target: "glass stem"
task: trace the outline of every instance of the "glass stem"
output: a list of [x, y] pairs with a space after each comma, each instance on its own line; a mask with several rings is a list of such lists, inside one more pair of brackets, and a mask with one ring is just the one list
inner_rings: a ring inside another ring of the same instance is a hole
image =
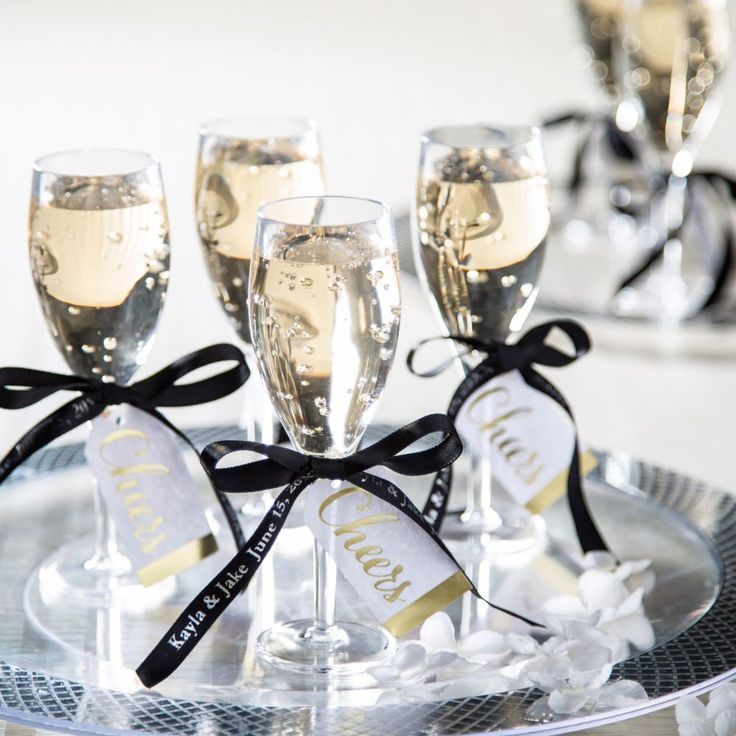
[[313, 640], [319, 641], [333, 638], [334, 630], [336, 602], [337, 570], [336, 564], [321, 545], [315, 539], [313, 551], [314, 575], [314, 621], [310, 633]]
[[99, 488], [96, 478], [94, 482], [93, 499], [95, 519], [95, 539], [93, 556], [84, 564], [87, 569], [100, 572], [108, 572], [113, 574], [127, 572], [130, 568], [130, 562], [121, 552], [119, 547], [116, 526], [109, 513]]
[[469, 455], [470, 467], [467, 475], [466, 492], [466, 504], [465, 509], [461, 515], [461, 521], [466, 523], [482, 525], [485, 531], [492, 531], [502, 523], [500, 517], [492, 508], [492, 470], [487, 443], [483, 442], [481, 448], [469, 448]]
[[671, 236], [684, 222], [688, 179], [671, 174], [668, 179], [658, 217], [660, 237], [665, 240], [663, 252], [661, 273], [662, 285], [660, 290], [662, 303], [661, 318], [664, 322], [679, 321], [686, 313], [686, 286], [683, 279], [682, 269], [683, 265], [682, 240], [678, 235]]
[[[276, 444], [278, 440], [278, 432], [279, 424], [272, 407], [268, 392], [259, 372], [254, 350], [251, 344], [246, 344], [244, 348], [247, 363], [250, 370], [250, 378], [245, 384], [241, 414], [238, 426], [243, 430], [247, 440], [268, 444]], [[241, 513], [246, 516], [260, 517], [271, 505], [273, 501], [273, 494], [268, 491], [256, 494], [251, 493], [241, 508]]]
[[249, 379], [245, 385], [241, 415], [239, 425], [244, 430], [248, 440], [269, 444], [275, 444], [278, 438], [278, 421], [274, 413], [266, 388], [258, 370], [254, 351], [252, 345], [246, 345], [244, 351], [251, 374]]
[[[487, 531], [492, 531], [502, 524], [501, 517], [492, 509], [492, 471], [490, 455], [490, 446], [484, 441], [480, 447], [467, 446], [469, 465], [466, 477], [466, 501], [465, 508], [460, 518], [462, 522], [481, 526]], [[457, 361], [463, 380], [473, 367], [469, 360], [461, 358]]]

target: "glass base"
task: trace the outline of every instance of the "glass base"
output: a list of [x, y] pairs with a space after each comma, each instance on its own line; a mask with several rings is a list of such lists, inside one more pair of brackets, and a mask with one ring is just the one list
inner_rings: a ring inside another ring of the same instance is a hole
[[441, 535], [444, 539], [464, 542], [481, 552], [495, 555], [519, 553], [534, 548], [544, 541], [546, 535], [544, 521], [524, 508], [510, 504], [498, 504], [492, 508], [471, 512], [451, 512], [445, 517], [441, 530]]
[[101, 645], [100, 636], [80, 638], [79, 631], [82, 621], [86, 626], [92, 620], [99, 629], [98, 634], [111, 627], [111, 618], [124, 612], [141, 613], [158, 608], [176, 591], [176, 578], [172, 577], [145, 588], [131, 570], [129, 560], [121, 554], [105, 560], [94, 560], [94, 539], [90, 536], [71, 543], [57, 550], [36, 568], [28, 579], [24, 590], [23, 605], [27, 618], [40, 633], [65, 649], [83, 655], [93, 655], [105, 660], [108, 647]]
[[709, 279], [701, 279], [702, 283], [695, 285], [678, 276], [666, 276], [660, 271], [656, 271], [643, 281], [642, 285], [633, 285], [621, 291], [613, 300], [612, 311], [619, 317], [644, 320], [663, 325], [677, 325], [696, 314], [704, 301]]
[[375, 665], [389, 656], [395, 650], [395, 639], [380, 627], [356, 622], [338, 621], [335, 625], [324, 631], [316, 629], [313, 621], [304, 619], [277, 625], [261, 634], [257, 643], [257, 655], [259, 663], [266, 669], [271, 669], [297, 676], [324, 677], [330, 681], [330, 687], [342, 684], [349, 687], [352, 680], [364, 673], [366, 668]]
[[174, 591], [176, 584], [175, 578], [169, 578], [149, 587], [143, 586], [131, 568], [130, 561], [120, 553], [105, 559], [95, 559], [93, 538], [89, 537], [74, 542], [59, 549], [44, 561], [36, 571], [40, 593], [44, 601], [52, 602], [60, 598], [79, 604], [94, 606], [129, 602], [141, 610], [154, 607], [164, 600]]

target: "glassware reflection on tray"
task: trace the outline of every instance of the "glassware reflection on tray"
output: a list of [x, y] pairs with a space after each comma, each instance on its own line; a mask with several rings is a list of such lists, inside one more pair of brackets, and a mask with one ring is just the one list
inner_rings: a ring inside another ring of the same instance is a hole
[[[34, 568], [58, 543], [73, 539], [92, 525], [93, 516], [87, 500], [92, 489], [82, 465], [80, 445], [44, 450], [35, 460], [40, 470], [33, 478], [16, 481], [0, 494], [0, 507], [7, 530], [3, 542], [14, 550], [13, 563], [0, 565], [0, 610], [6, 623], [0, 632], [0, 660], [22, 670], [46, 672], [58, 683], [68, 679], [83, 691], [88, 687], [133, 694], [141, 688], [133, 671], [208, 573], [216, 571], [223, 558], [215, 557], [177, 578], [177, 591], [157, 610], [142, 611], [126, 606], [81, 609], [70, 604], [63, 615], [64, 647], [46, 637], [27, 622], [22, 608], [40, 594], [37, 586], [25, 584]], [[724, 583], [722, 562], [713, 543], [675, 510], [683, 511], [707, 531], [717, 531], [723, 524], [724, 495], [696, 488], [693, 482], [670, 475], [660, 479], [653, 470], [622, 455], [599, 454], [600, 464], [588, 483], [592, 505], [605, 531], [616, 538], [616, 549], [624, 558], [651, 558], [658, 585], [645, 599], [646, 610], [655, 627], [657, 649], [681, 636], [710, 609]], [[274, 578], [267, 574], [226, 613], [181, 669], [157, 690], [166, 697], [224, 704], [293, 708], [300, 705], [370, 706], [381, 696], [380, 688], [368, 687], [336, 693], [311, 691], [307, 682], [264, 677], [255, 663], [256, 636], [275, 621], [287, 620], [305, 610], [311, 599], [311, 536], [299, 528], [291, 528], [280, 540], [273, 566], [282, 585], [275, 601], [269, 593]], [[484, 558], [468, 563], [468, 572], [493, 592], [495, 602], [531, 613], [541, 600], [570, 588], [580, 571], [577, 551], [567, 543], [574, 538], [564, 506], [554, 506], [545, 515], [554, 535], [546, 549], [503, 558], [498, 566]], [[481, 628], [508, 626], [508, 620], [475, 604], [468, 595], [448, 610], [461, 636]], [[345, 584], [339, 586], [338, 615], [366, 620], [371, 617]], [[700, 652], [689, 653], [698, 664], [689, 668], [711, 678], [720, 674], [719, 667], [736, 666], [736, 651], [727, 653], [721, 662], [697, 662]], [[652, 674], [640, 676], [652, 696], [668, 694], [668, 680], [651, 681]], [[199, 432], [197, 442], [234, 433], [235, 428]], [[421, 481], [406, 491], [419, 500], [427, 489]], [[519, 694], [506, 696], [518, 722], [526, 722], [522, 712], [513, 711]], [[620, 670], [637, 669], [636, 662], [647, 654], [621, 664]], [[636, 487], [650, 483], [648, 490], [661, 504]]]

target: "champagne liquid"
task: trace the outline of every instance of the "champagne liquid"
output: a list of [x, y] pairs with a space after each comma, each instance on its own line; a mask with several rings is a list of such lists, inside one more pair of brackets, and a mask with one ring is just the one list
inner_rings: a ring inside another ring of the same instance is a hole
[[539, 292], [536, 284], [543, 261], [545, 240], [549, 224], [548, 187], [545, 177], [510, 178], [520, 174], [502, 170], [483, 159], [453, 157], [439, 163], [432, 176], [420, 176], [417, 191], [417, 209], [418, 247], [427, 286], [435, 301], [450, 334], [505, 341], [511, 331], [520, 329]]
[[163, 201], [142, 202], [129, 194], [121, 196], [119, 189], [113, 194], [95, 184], [76, 188], [60, 195], [50, 205], [32, 200], [30, 219], [30, 254], [33, 277], [50, 331], [69, 366], [76, 373], [95, 376], [106, 382], [127, 383], [149, 353], [168, 284], [169, 268], [168, 222]]
[[211, 166], [200, 166], [197, 175], [196, 213], [200, 238], [205, 250], [208, 271], [218, 298], [239, 336], [246, 342], [251, 342], [247, 308], [247, 284], [255, 231], [257, 209], [266, 202], [295, 196], [324, 194], [324, 187], [321, 163], [315, 160], [295, 158], [296, 153], [278, 152], [267, 155], [261, 151], [251, 150], [244, 141], [237, 160], [219, 160]]
[[680, 0], [650, 0], [642, 5], [632, 20], [632, 33], [625, 40], [631, 59], [630, 82], [641, 101], [645, 117], [650, 128], [653, 144], [662, 150], [677, 152], [689, 138], [726, 62], [729, 48], [728, 19], [725, 5], [705, 0], [685, 3]]
[[393, 360], [398, 336], [401, 308], [397, 257], [382, 247], [360, 240], [347, 233], [342, 237], [295, 236], [286, 238], [272, 258], [255, 258], [251, 280], [253, 312], [251, 322], [260, 369], [271, 392], [275, 409], [296, 446], [308, 453], [332, 457], [344, 456], [354, 450], [368, 425], [382, 391]]
[[610, 99], [616, 102], [620, 97], [620, 90], [615, 70], [617, 48], [620, 43], [625, 0], [578, 0], [577, 6], [583, 32], [584, 39], [592, 57], [591, 70], [600, 81]]

